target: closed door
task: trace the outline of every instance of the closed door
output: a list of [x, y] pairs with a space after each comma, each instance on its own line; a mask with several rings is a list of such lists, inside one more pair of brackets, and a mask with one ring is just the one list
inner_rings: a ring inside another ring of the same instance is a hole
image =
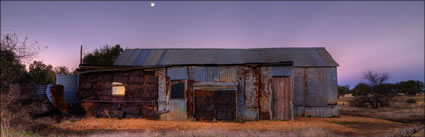
[[195, 114], [194, 115], [195, 119], [202, 120], [234, 120], [236, 116], [236, 102], [235, 95], [236, 91], [205, 91], [195, 90], [194, 101]]
[[273, 103], [272, 101], [273, 107], [273, 113], [272, 115], [274, 120], [290, 120], [291, 118], [291, 109], [290, 102], [292, 99], [292, 85], [290, 77], [273, 77], [272, 79], [273, 99]]

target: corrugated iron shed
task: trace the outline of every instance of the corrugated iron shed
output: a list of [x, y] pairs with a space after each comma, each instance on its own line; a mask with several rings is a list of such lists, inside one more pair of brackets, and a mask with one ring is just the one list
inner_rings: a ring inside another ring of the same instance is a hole
[[206, 65], [210, 64], [215, 65], [244, 64], [257, 63], [275, 63], [292, 61], [294, 67], [321, 66], [338, 66], [338, 65], [325, 48], [256, 48], [254, 49], [127, 49], [117, 60], [114, 65], [131, 66], [159, 66], [182, 65]]

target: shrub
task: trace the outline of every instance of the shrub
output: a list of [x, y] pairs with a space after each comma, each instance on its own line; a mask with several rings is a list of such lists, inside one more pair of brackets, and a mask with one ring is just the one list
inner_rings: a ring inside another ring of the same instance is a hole
[[388, 107], [391, 99], [391, 97], [387, 96], [357, 96], [359, 97], [355, 97], [353, 100], [349, 101], [350, 105], [350, 106], [355, 107], [367, 107], [371, 106], [372, 108], [383, 107]]
[[405, 101], [407, 102], [405, 103], [412, 104], [416, 104], [416, 100], [414, 99], [409, 99]]

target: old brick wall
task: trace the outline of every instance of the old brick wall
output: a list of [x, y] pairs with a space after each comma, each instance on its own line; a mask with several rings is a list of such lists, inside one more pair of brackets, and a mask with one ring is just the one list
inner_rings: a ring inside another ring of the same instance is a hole
[[[79, 86], [79, 90], [77, 93], [78, 100], [80, 100], [83, 107], [89, 116], [104, 117], [111, 117], [122, 118], [127, 117], [138, 118], [136, 117], [154, 119], [156, 110], [156, 101], [158, 98], [158, 78], [154, 76], [154, 72], [150, 71], [136, 70], [131, 71], [113, 72], [101, 72], [84, 74], [80, 74]], [[125, 96], [112, 96], [112, 82], [122, 82], [125, 86]]]

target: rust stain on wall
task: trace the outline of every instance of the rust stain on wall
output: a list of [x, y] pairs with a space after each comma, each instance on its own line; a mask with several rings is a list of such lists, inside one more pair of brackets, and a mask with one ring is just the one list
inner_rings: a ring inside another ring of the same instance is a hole
[[187, 83], [187, 90], [186, 94], [187, 92], [186, 98], [187, 96], [187, 110], [188, 118], [191, 119], [193, 118], [193, 85], [194, 81], [192, 80], [188, 80]]
[[244, 69], [244, 85], [245, 99], [244, 104], [245, 102], [244, 115], [244, 119], [247, 120], [258, 120], [259, 107], [258, 102], [259, 102], [258, 93], [259, 95], [258, 87], [259, 83], [258, 78], [258, 70], [256, 73], [255, 66], [245, 66]]
[[271, 84], [272, 80], [271, 78], [270, 71], [269, 67], [265, 66], [259, 68], [259, 77], [261, 78], [258, 78], [260, 82], [259, 87], [259, 95], [260, 115], [260, 119], [263, 120], [270, 119], [271, 105], [270, 106], [271, 96]]

